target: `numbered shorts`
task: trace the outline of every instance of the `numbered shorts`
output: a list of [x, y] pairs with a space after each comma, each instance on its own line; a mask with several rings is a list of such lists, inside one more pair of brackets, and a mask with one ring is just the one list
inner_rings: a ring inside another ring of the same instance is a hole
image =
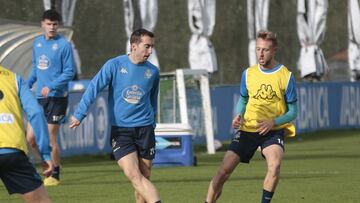
[[230, 150], [236, 153], [240, 158], [240, 162], [247, 163], [249, 163], [254, 154], [258, 147], [261, 147], [261, 151], [268, 146], [276, 144], [282, 147], [283, 151], [284, 149], [284, 130], [273, 130], [275, 131], [270, 131], [265, 135], [263, 136], [258, 133], [251, 132], [239, 131], [236, 132], [228, 150]]
[[20, 194], [24, 194], [32, 191], [36, 189], [42, 185], [42, 181], [40, 175], [36, 171], [34, 167], [29, 161], [27, 157], [24, 152], [18, 152], [13, 153], [0, 154], [0, 177], [4, 184], [9, 194], [19, 193]]
[[65, 117], [67, 107], [68, 103], [68, 98], [66, 97], [49, 97], [47, 98], [40, 98], [39, 97], [38, 102], [43, 108], [47, 123], [52, 124], [61, 124], [63, 121]]
[[123, 157], [131, 153], [136, 151], [141, 158], [149, 160], [153, 160], [155, 157], [155, 138], [154, 127], [151, 125], [147, 126], [139, 127], [122, 127], [112, 126], [111, 131], [111, 141], [112, 151], [114, 156], [117, 161]]

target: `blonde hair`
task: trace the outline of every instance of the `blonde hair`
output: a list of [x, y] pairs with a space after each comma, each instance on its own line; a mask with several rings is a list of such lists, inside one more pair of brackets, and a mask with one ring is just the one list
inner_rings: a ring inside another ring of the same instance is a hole
[[257, 39], [261, 39], [271, 41], [273, 42], [273, 46], [276, 47], [277, 47], [278, 43], [277, 37], [276, 33], [274, 33], [270, 31], [264, 30], [260, 30], [257, 34], [256, 40]]

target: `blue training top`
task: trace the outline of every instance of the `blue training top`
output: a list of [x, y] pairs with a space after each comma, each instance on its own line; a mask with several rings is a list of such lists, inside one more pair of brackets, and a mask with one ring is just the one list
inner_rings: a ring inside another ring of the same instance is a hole
[[[47, 122], [45, 119], [43, 110], [34, 97], [27, 84], [21, 77], [17, 75], [16, 77], [17, 81], [18, 91], [18, 97], [19, 95], [21, 105], [28, 117], [28, 119], [32, 126], [34, 130], [35, 138], [36, 143], [40, 152], [42, 159], [46, 161], [51, 159], [50, 155], [51, 149], [49, 143], [49, 135], [48, 131]], [[17, 152], [20, 150], [9, 148], [0, 148], [0, 154]]]
[[125, 127], [137, 127], [141, 126], [152, 125], [155, 127], [155, 120], [157, 109], [157, 102], [159, 87], [159, 71], [157, 67], [147, 61], [143, 63], [137, 64], [132, 63], [127, 55], [122, 55], [108, 60], [97, 74], [91, 81], [83, 95], [78, 107], [74, 113], [75, 118], [81, 121], [86, 115], [90, 105], [94, 102], [99, 92], [109, 85], [109, 93], [108, 97], [110, 121], [112, 126]]
[[28, 82], [30, 89], [37, 80], [37, 86], [36, 95], [38, 98], [42, 98], [41, 93], [41, 89], [46, 86], [50, 89], [49, 97], [66, 97], [68, 94], [68, 83], [74, 78], [75, 72], [75, 65], [72, 51], [72, 47], [69, 41], [60, 35], [58, 35], [52, 39], [46, 40], [45, 35], [41, 35], [35, 39], [33, 43], [32, 70], [27, 82]]

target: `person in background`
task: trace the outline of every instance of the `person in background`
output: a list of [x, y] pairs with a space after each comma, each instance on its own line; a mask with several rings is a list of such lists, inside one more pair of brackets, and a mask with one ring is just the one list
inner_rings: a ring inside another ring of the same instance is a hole
[[[27, 81], [30, 88], [32, 88], [33, 84], [37, 81], [36, 95], [39, 103], [43, 107], [47, 121], [50, 137], [50, 141], [52, 148], [51, 156], [55, 166], [53, 173], [50, 177], [45, 178], [44, 183], [45, 186], [54, 186], [60, 184], [60, 151], [57, 140], [60, 124], [62, 123], [65, 116], [68, 102], [68, 83], [74, 78], [75, 72], [75, 65], [73, 56], [71, 43], [62, 36], [58, 34], [58, 30], [61, 19], [61, 16], [54, 10], [46, 10], [43, 14], [41, 24], [44, 31], [43, 35], [36, 37], [33, 43], [32, 71]], [[31, 125], [28, 125], [26, 137], [31, 146], [35, 149], [34, 134], [33, 129]]]
[[34, 126], [35, 138], [42, 160], [47, 166], [43, 173], [46, 177], [50, 176], [54, 167], [50, 156], [51, 148], [49, 144], [49, 135], [43, 111], [32, 94], [25, 81], [19, 76], [7, 69], [0, 66], [0, 155], [0, 178], [4, 184], [9, 194], [19, 193], [26, 202], [33, 203], [46, 203], [51, 202], [45, 189], [40, 176], [28, 158], [26, 154], [28, 150], [26, 142], [22, 115], [23, 109], [27, 115], [29, 122]]
[[278, 47], [277, 37], [273, 32], [267, 31], [261, 31], [257, 33], [256, 46], [256, 52], [258, 63], [248, 68], [243, 72], [240, 85], [240, 98], [237, 107], [237, 114], [233, 120], [232, 125], [236, 132], [227, 152], [226, 152], [222, 163], [216, 174], [210, 182], [206, 199], [206, 203], [214, 203], [220, 197], [223, 186], [239, 163], [249, 163], [255, 152], [259, 146], [267, 165], [267, 170], [263, 185], [263, 191], [261, 203], [269, 203], [272, 198], [279, 180], [280, 168], [284, 153], [284, 136], [295, 136], [295, 128], [291, 122], [297, 117], [297, 106], [296, 83], [293, 75], [285, 66], [277, 62], [274, 57]]

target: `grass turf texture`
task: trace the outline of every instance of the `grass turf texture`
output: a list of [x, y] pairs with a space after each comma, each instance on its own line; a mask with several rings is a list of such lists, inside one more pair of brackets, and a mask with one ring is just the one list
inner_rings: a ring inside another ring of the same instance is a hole
[[[313, 203], [330, 202], [347, 203], [360, 201], [360, 130], [348, 130], [346, 131], [332, 131], [304, 134], [292, 139], [287, 139], [286, 146], [285, 159], [282, 165], [281, 174], [281, 179], [272, 202], [283, 203]], [[97, 156], [86, 156], [67, 158], [63, 160], [62, 179], [62, 185], [55, 187], [48, 187], [47, 190], [52, 200], [59, 203], [68, 202], [97, 202], [106, 203], [119, 202], [123, 203], [134, 202], [133, 191], [131, 186], [114, 161], [109, 159], [109, 155], [101, 155]], [[152, 174], [152, 180], [158, 189], [163, 202], [175, 203], [180, 202], [196, 203], [204, 201], [210, 179], [215, 173], [224, 155], [224, 151], [218, 152], [214, 155], [209, 155], [204, 152], [204, 147], [195, 147], [196, 154], [198, 161], [198, 167], [176, 167], [154, 168]], [[218, 202], [228, 203], [237, 202], [260, 202], [262, 191], [262, 184], [265, 172], [265, 162], [257, 151], [250, 165], [240, 164], [224, 187], [222, 195]], [[9, 196], [4, 186], [0, 183], [0, 202], [23, 202], [15, 196]]]

